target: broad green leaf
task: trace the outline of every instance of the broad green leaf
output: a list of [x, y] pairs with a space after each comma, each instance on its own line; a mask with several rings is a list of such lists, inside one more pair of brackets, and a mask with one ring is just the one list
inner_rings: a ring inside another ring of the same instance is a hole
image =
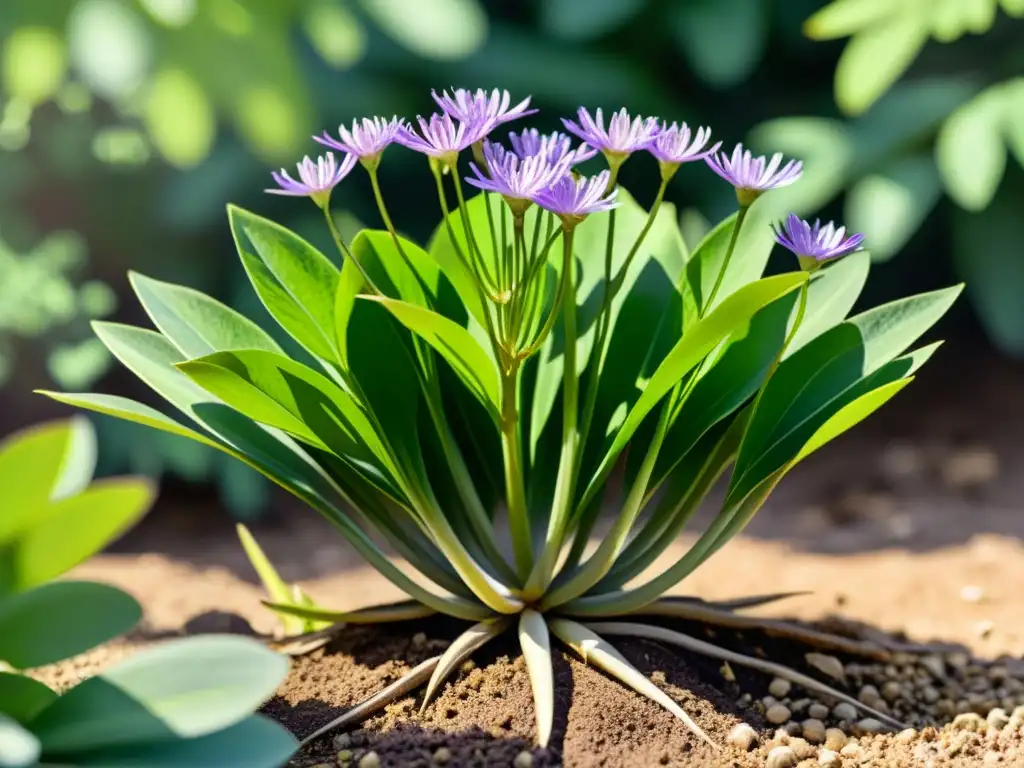
[[927, 15], [911, 6], [901, 13], [856, 34], [849, 42], [841, 55], [835, 71], [835, 94], [838, 105], [846, 114], [857, 115], [865, 111], [890, 87], [896, 82], [917, 56], [927, 40], [929, 32]]
[[973, 211], [979, 211], [990, 205], [1005, 171], [1007, 155], [1003, 134], [1004, 104], [1002, 91], [997, 88], [990, 88], [954, 112], [943, 125], [936, 142], [936, 162], [944, 184], [951, 197], [963, 208]]
[[[810, 281], [805, 315], [794, 337], [787, 348], [784, 359], [790, 357], [807, 343], [845, 319], [857, 300], [867, 280], [872, 255], [864, 250], [849, 255], [813, 275]], [[790, 317], [790, 324], [796, 318]]]
[[235, 349], [260, 349], [280, 353], [281, 349], [273, 339], [257, 325], [241, 314], [199, 291], [150, 278], [130, 271], [129, 279], [141, 303], [158, 329], [188, 358], [195, 358], [217, 351]]
[[75, 757], [75, 765], [85, 768], [197, 768], [208, 766], [219, 768], [278, 768], [286, 763], [298, 747], [296, 740], [279, 724], [262, 715], [253, 715], [230, 727], [201, 737], [99, 750]]
[[[41, 711], [57, 698], [57, 694], [44, 684], [24, 675], [11, 672], [0, 672], [0, 715], [5, 715], [25, 726]], [[0, 757], [0, 765], [4, 765], [2, 757]], [[4, 752], [0, 747], [0, 756]]]
[[363, 410], [353, 398], [325, 376], [283, 355], [259, 350], [239, 350], [217, 353], [179, 364], [178, 368], [206, 389], [252, 419], [285, 430], [315, 445], [325, 446], [337, 455], [362, 463], [387, 462], [387, 455], [373, 427]]
[[361, 0], [360, 6], [384, 33], [415, 54], [428, 60], [447, 61], [461, 60], [478, 50], [487, 39], [488, 17], [478, 0]]
[[153, 483], [145, 479], [111, 479], [98, 481], [82, 493], [53, 503], [42, 518], [28, 529], [14, 542], [11, 554], [13, 586], [15, 590], [24, 590], [54, 579], [95, 554], [121, 535], [147, 511], [155, 498], [157, 490]]
[[174, 640], [141, 652], [68, 690], [34, 720], [32, 729], [42, 743], [46, 754], [55, 757], [99, 749], [202, 737], [237, 724], [270, 697], [289, 669], [288, 659], [250, 638], [211, 635]]
[[0, 659], [16, 669], [23, 669], [41, 666], [65, 659], [86, 651], [130, 630], [141, 619], [141, 608], [133, 598], [114, 587], [86, 582], [61, 581], [44, 585], [29, 591], [5, 597], [0, 603]]
[[75, 759], [75, 764], [84, 768], [198, 768], [202, 766], [215, 766], [219, 768], [278, 768], [286, 763], [299, 747], [295, 738], [279, 724], [261, 715], [254, 715], [229, 728], [196, 738], [181, 738], [154, 744], [141, 744], [97, 751]]
[[353, 238], [350, 248], [354, 256], [386, 296], [421, 306], [428, 306], [428, 301], [436, 301], [444, 283], [441, 270], [437, 262], [419, 246], [411, 241], [399, 236], [397, 245], [390, 233], [384, 230], [369, 230], [363, 229]]
[[410, 303], [381, 297], [365, 297], [382, 305], [400, 322], [411, 331], [422, 338], [441, 354], [477, 398], [497, 416], [501, 409], [498, 370], [492, 358], [470, 334], [467, 330], [442, 315]]
[[853, 427], [883, 405], [913, 380], [913, 376], [895, 381], [873, 390], [844, 406], [819, 427], [796, 456], [794, 463], [799, 462], [834, 438]]
[[34, 735], [21, 726], [17, 721], [0, 712], [0, 766], [7, 768], [31, 768], [36, 765], [41, 753], [41, 745]]
[[898, 161], [881, 173], [864, 176], [849, 190], [845, 205], [845, 219], [850, 229], [864, 234], [866, 241], [870, 243], [872, 259], [877, 262], [887, 260], [901, 249], [914, 234], [937, 203], [941, 194], [941, 185], [935, 165], [930, 156], [916, 155]]
[[88, 487], [95, 471], [97, 459], [97, 443], [95, 431], [89, 420], [83, 416], [74, 416], [69, 421], [68, 446], [61, 465], [61, 473], [51, 495], [51, 500], [59, 500], [78, 493]]
[[62, 465], [70, 444], [72, 427], [69, 421], [57, 421], [30, 428], [13, 434], [0, 443], [0, 484], [4, 497], [4, 511], [0, 518], [0, 545], [8, 541], [45, 509], [61, 476]]
[[680, 379], [716, 347], [720, 342], [737, 328], [747, 323], [754, 314], [766, 305], [792, 291], [805, 282], [808, 277], [803, 273], [790, 273], [762, 279], [747, 285], [735, 292], [687, 331], [659, 367], [626, 418], [621, 428], [614, 435], [597, 471], [579, 505], [584, 508], [609, 469], [647, 415]]
[[229, 206], [229, 217], [238, 250], [255, 288], [268, 310], [288, 332], [315, 355], [326, 360], [336, 359], [335, 314], [334, 306], [339, 280], [339, 271], [326, 257], [299, 236], [271, 221], [234, 206]]

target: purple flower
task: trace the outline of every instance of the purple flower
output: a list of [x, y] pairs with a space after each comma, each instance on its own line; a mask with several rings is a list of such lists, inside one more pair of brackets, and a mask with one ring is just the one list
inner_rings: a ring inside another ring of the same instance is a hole
[[598, 107], [592, 117], [584, 107], [580, 107], [577, 112], [579, 123], [562, 118], [566, 129], [587, 144], [604, 152], [611, 163], [615, 157], [620, 162], [632, 152], [644, 149], [658, 131], [657, 119], [653, 117], [644, 119], [638, 117], [631, 119], [625, 108], [612, 115], [606, 129], [602, 110]]
[[846, 227], [836, 228], [832, 221], [822, 226], [819, 219], [812, 225], [791, 213], [783, 226], [773, 225], [776, 241], [796, 255], [804, 269], [813, 270], [822, 262], [838, 258], [860, 249], [865, 235], [857, 233], [846, 237]]
[[396, 142], [416, 151], [450, 162], [454, 160], [457, 154], [472, 144], [477, 139], [467, 127], [467, 123], [461, 121], [457, 126], [450, 115], [434, 113], [428, 120], [418, 116], [419, 134], [409, 125], [400, 126], [395, 138]]
[[480, 140], [496, 126], [537, 112], [537, 109], [529, 109], [530, 97], [510, 108], [511, 98], [508, 91], [495, 89], [489, 93], [483, 89], [478, 89], [474, 92], [464, 89], [454, 89], [450, 96], [446, 90], [439, 95], [432, 90], [432, 97], [444, 113], [459, 121], [475, 128], [478, 133], [474, 141]]
[[715, 153], [721, 147], [721, 141], [704, 150], [710, 140], [711, 132], [709, 128], [699, 127], [694, 136], [686, 122], [678, 125], [674, 122], [669, 127], [665, 122], [647, 146], [647, 150], [662, 163], [677, 165], [682, 163], [700, 160]]
[[377, 158], [393, 142], [404, 125], [404, 120], [394, 117], [389, 120], [378, 117], [353, 120], [351, 130], [340, 124], [338, 129], [339, 139], [334, 139], [325, 131], [322, 136], [313, 136], [314, 140], [324, 145], [353, 155], [362, 160]]
[[780, 153], [774, 154], [769, 162], [764, 156], [754, 158], [749, 150], [744, 150], [742, 144], [737, 144], [730, 158], [725, 152], [714, 153], [705, 158], [706, 162], [716, 173], [735, 187], [741, 203], [749, 205], [758, 196], [765, 191], [794, 183], [802, 174], [802, 162], [793, 159], [780, 168], [784, 156]]
[[308, 155], [297, 165], [299, 180], [293, 179], [284, 168], [279, 172], [272, 172], [273, 179], [279, 185], [280, 189], [268, 189], [264, 191], [273, 194], [311, 198], [322, 208], [329, 199], [331, 191], [339, 182], [345, 178], [355, 165], [357, 157], [351, 154], [346, 155], [339, 166], [332, 152], [328, 152], [323, 156], [318, 157], [315, 163]]
[[573, 165], [594, 157], [598, 150], [586, 144], [581, 144], [577, 149], [571, 150], [571, 138], [560, 132], [554, 132], [550, 134], [540, 134], [536, 128], [524, 129], [518, 134], [514, 132], [509, 132], [509, 138], [515, 153], [522, 159], [538, 155], [543, 155], [552, 163], [556, 163], [570, 156]]
[[610, 171], [606, 170], [590, 178], [564, 175], [548, 187], [535, 194], [533, 199], [539, 206], [560, 216], [567, 226], [574, 226], [590, 214], [609, 210], [619, 205], [616, 201], [617, 188], [607, 192], [607, 188], [610, 178]]
[[467, 177], [467, 182], [481, 189], [501, 194], [515, 211], [521, 214], [528, 206], [534, 196], [550, 186], [561, 177], [567, 174], [571, 166], [571, 159], [565, 158], [556, 163], [551, 163], [544, 154], [536, 154], [522, 159], [514, 153], [493, 142], [484, 141], [483, 152], [489, 176], [474, 163], [470, 163], [475, 178]]

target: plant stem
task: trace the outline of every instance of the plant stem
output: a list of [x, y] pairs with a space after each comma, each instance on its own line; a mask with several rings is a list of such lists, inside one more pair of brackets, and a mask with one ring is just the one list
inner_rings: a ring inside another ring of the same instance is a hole
[[[490, 274], [486, 264], [484, 263], [480, 249], [468, 215], [468, 209], [457, 169], [453, 165], [451, 173], [467, 243], [467, 248], [470, 252], [470, 258], [474, 260], [480, 271], [480, 279], [490, 293], [498, 293], [499, 289], [491, 280]], [[500, 264], [499, 254], [495, 254], [496, 264]]]
[[376, 167], [372, 167], [368, 172], [373, 192], [378, 209], [385, 227], [388, 231], [401, 258], [421, 287], [429, 308], [431, 304], [430, 292], [419, 272], [412, 263], [403, 246], [400, 238], [390, 216], [384, 200], [379, 181]]
[[372, 293], [379, 295], [383, 295], [358, 260], [354, 257], [341, 236], [334, 221], [329, 209], [329, 205], [325, 205], [322, 209], [330, 232], [337, 248], [341, 254], [343, 258], [350, 260], [355, 264]]
[[506, 487], [506, 499], [516, 567], [522, 579], [526, 579], [533, 564], [533, 556], [524, 478], [518, 407], [518, 363], [509, 372], [503, 372], [501, 380], [502, 398], [501, 426]]
[[578, 381], [576, 361], [577, 330], [576, 325], [576, 283], [574, 275], [573, 228], [563, 227], [563, 271], [564, 291], [562, 298], [564, 341], [563, 362], [563, 429], [561, 454], [550, 520], [544, 549], [524, 589], [524, 597], [529, 600], [538, 598], [548, 586], [561, 548], [562, 539], [573, 505], [577, 464], [576, 453], [579, 445], [577, 428], [578, 410]]
[[706, 302], [704, 302], [700, 312], [700, 318], [712, 307], [715, 299], [720, 289], [733, 255], [740, 231], [750, 206], [741, 204], [738, 210], [738, 214], [736, 220], [727, 250], [715, 282]]

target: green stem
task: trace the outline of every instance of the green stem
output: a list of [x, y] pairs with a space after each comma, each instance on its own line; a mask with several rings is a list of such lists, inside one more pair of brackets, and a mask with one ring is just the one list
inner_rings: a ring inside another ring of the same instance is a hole
[[[479, 246], [469, 218], [467, 206], [457, 168], [453, 164], [451, 176], [452, 177], [467, 243], [467, 247], [470, 252], [470, 258], [474, 260], [480, 272], [479, 278], [491, 293], [498, 293], [499, 289], [491, 279], [489, 271], [483, 260]], [[497, 254], [495, 254], [496, 264], [501, 264]]]
[[573, 228], [563, 227], [563, 266], [564, 292], [562, 298], [564, 341], [563, 362], [563, 423], [562, 446], [551, 516], [543, 552], [528, 580], [523, 593], [527, 600], [539, 598], [549, 586], [573, 504], [577, 463], [576, 454], [579, 444], [577, 427], [578, 413], [578, 381], [576, 361], [577, 327], [576, 281], [574, 277]]
[[343, 258], [351, 260], [356, 266], [372, 293], [379, 295], [383, 295], [358, 260], [354, 257], [341, 236], [330, 212], [329, 206], [325, 205], [322, 209], [330, 232], [337, 248], [341, 254]]
[[376, 167], [371, 167], [368, 171], [375, 200], [383, 222], [390, 235], [401, 258], [419, 284], [429, 307], [431, 306], [431, 299], [430, 292], [422, 277], [407, 254], [387, 209], [380, 186]]
[[527, 510], [518, 407], [518, 365], [501, 377], [502, 401], [501, 426], [505, 475], [507, 508], [516, 567], [522, 579], [526, 579], [533, 564], [533, 557], [529, 519]]
[[749, 205], [740, 205], [734, 228], [729, 242], [726, 254], [718, 274], [715, 282], [706, 302], [704, 302], [700, 312], [700, 317], [703, 317], [711, 308], [724, 280], [725, 276], [733, 255], [740, 231], [749, 209]]

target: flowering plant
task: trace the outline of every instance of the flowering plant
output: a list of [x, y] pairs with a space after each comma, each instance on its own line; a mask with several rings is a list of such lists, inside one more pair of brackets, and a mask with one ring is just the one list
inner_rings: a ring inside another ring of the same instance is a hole
[[[229, 208], [230, 222], [245, 269], [269, 313], [309, 354], [309, 363], [290, 358], [257, 324], [198, 292], [132, 274], [132, 283], [158, 331], [98, 322], [96, 332], [116, 357], [200, 427], [201, 433], [141, 404], [108, 395], [48, 393], [60, 400], [193, 438], [246, 461], [327, 517], [362, 555], [411, 598], [406, 602], [349, 612], [322, 610], [280, 581], [249, 539], [277, 612], [302, 621], [292, 629], [317, 629], [316, 622], [370, 623], [445, 614], [474, 623], [448, 650], [331, 725], [346, 725], [425, 681], [426, 701], [470, 653], [498, 634], [517, 626], [535, 695], [539, 743], [548, 743], [554, 715], [550, 633], [605, 671], [662, 704], [706, 738], [679, 706], [624, 659], [601, 636], [619, 634], [647, 636], [776, 673], [814, 689], [824, 686], [794, 671], [730, 652], [634, 617], [665, 616], [736, 623], [741, 609], [777, 598], [769, 595], [721, 605], [665, 595], [741, 530], [792, 466], [870, 414], [905, 386], [938, 345], [906, 351], [950, 306], [960, 287], [910, 297], [846, 318], [867, 278], [868, 258], [858, 235], [791, 217], [776, 234], [797, 268], [762, 278], [771, 247], [743, 233], [751, 206], [771, 189], [798, 181], [801, 163], [753, 156], [741, 147], [723, 154], [706, 129], [581, 109], [564, 134], [512, 133], [509, 148], [492, 139], [496, 126], [528, 113], [529, 99], [513, 107], [506, 92], [434, 94], [442, 112], [410, 124], [400, 120], [363, 120], [317, 139], [344, 156], [302, 161], [297, 180], [282, 171], [275, 192], [308, 197], [321, 209], [342, 258], [341, 268], [293, 232], [243, 209]], [[443, 219], [425, 249], [398, 234], [377, 178], [383, 156], [393, 142], [426, 155]], [[736, 190], [738, 210], [691, 248], [683, 241], [666, 192], [677, 171], [690, 164], [709, 167]], [[366, 170], [384, 227], [342, 240], [330, 212], [331, 192], [359, 163]], [[716, 481], [728, 472], [726, 496], [710, 525], [677, 562], [641, 579], [687, 524]], [[661, 178], [649, 212], [617, 185], [619, 169], [636, 154], [654, 156]], [[369, 536], [382, 536], [422, 578], [410, 578]], [[596, 549], [587, 547], [603, 509], [612, 513]], [[578, 166], [599, 153], [608, 167], [592, 176]], [[499, 510], [508, 521], [510, 552], [495, 528]], [[608, 479], [621, 466], [625, 492], [620, 499]], [[326, 636], [323, 629], [294, 638], [299, 648]], [[462, 182], [465, 166], [479, 194], [467, 198]]]

